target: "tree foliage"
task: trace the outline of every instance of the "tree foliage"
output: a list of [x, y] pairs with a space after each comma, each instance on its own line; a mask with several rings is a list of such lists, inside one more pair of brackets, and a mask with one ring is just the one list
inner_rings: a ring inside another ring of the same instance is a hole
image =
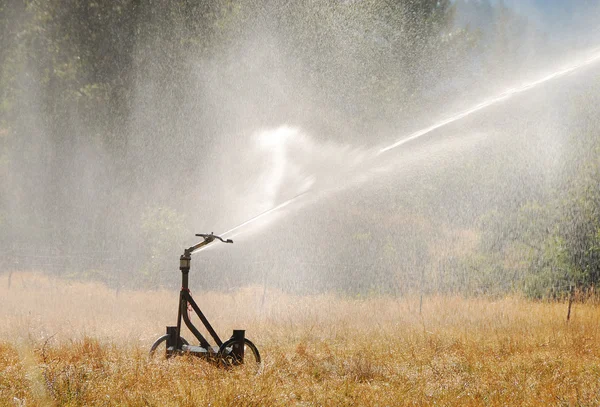
[[[476, 7], [492, 21], [492, 34], [458, 24], [456, 10], [468, 3], [443, 0], [287, 1], [154, 1], [12, 0], [0, 5], [0, 244], [14, 253], [36, 245], [64, 259], [73, 253], [97, 252], [92, 261], [118, 275], [132, 269], [144, 275], [148, 284], [155, 284], [182, 242], [175, 242], [199, 224], [188, 219], [210, 219], [219, 207], [219, 189], [207, 187], [218, 175], [221, 149], [238, 149], [247, 129], [281, 124], [281, 120], [345, 143], [374, 144], [388, 130], [428, 119], [433, 105], [444, 105], [461, 95], [475, 67], [486, 66], [500, 77], [508, 75], [504, 61], [517, 47], [526, 61], [526, 47], [509, 34], [516, 31], [528, 38], [527, 23], [503, 6], [482, 2]], [[491, 285], [505, 291], [516, 287], [544, 294], [556, 283], [597, 284], [600, 253], [598, 161], [592, 153], [573, 168], [564, 194], [549, 200], [540, 193], [538, 202], [521, 198], [481, 215], [476, 226], [454, 219], [441, 232], [425, 219], [432, 214], [423, 208], [410, 208], [406, 217], [387, 218], [394, 206], [374, 221], [414, 229], [413, 239], [383, 235], [374, 252], [363, 253], [379, 260], [372, 267], [378, 281], [391, 281], [390, 275], [413, 282], [410, 288], [423, 290], [427, 281], [485, 292]], [[466, 178], [439, 177], [444, 180], [415, 194], [414, 202], [449, 199], [450, 191], [472, 189]], [[434, 245], [462, 234], [479, 236], [477, 249], [465, 254], [457, 246], [439, 251]], [[573, 146], [595, 152], [597, 135], [594, 128], [573, 129]], [[406, 283], [382, 287], [367, 280], [355, 281], [359, 290], [404, 291]], [[103, 262], [108, 253], [119, 258], [119, 266]], [[449, 266], [431, 266], [442, 255]], [[487, 35], [493, 35], [495, 48], [486, 47]], [[451, 277], [447, 267], [462, 270]], [[75, 269], [81, 266], [75, 261], [65, 267]], [[482, 179], [474, 169], [468, 177]], [[354, 255], [343, 251], [341, 258]]]

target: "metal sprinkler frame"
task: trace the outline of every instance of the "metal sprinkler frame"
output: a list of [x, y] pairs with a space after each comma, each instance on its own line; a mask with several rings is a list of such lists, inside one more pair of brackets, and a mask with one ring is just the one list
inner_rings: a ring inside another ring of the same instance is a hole
[[[260, 354], [256, 346], [245, 337], [245, 330], [233, 330], [232, 336], [226, 341], [222, 341], [206, 317], [192, 297], [189, 287], [189, 276], [191, 261], [191, 256], [193, 252], [217, 240], [226, 243], [233, 243], [232, 239], [224, 239], [212, 233], [210, 234], [198, 234], [194, 235], [204, 238], [201, 242], [184, 250], [184, 252], [180, 257], [180, 270], [182, 274], [182, 284], [180, 292], [177, 321], [176, 326], [166, 326], [166, 334], [161, 336], [155, 341], [150, 350], [150, 356], [154, 356], [161, 343], [166, 342], [165, 356], [168, 358], [179, 355], [191, 355], [204, 358], [224, 367], [240, 365], [244, 364], [246, 353], [249, 353], [258, 369], [261, 364]], [[191, 321], [188, 313], [189, 307], [194, 311], [216, 344], [212, 346]], [[181, 335], [182, 320], [199, 342], [199, 345], [191, 345]]]

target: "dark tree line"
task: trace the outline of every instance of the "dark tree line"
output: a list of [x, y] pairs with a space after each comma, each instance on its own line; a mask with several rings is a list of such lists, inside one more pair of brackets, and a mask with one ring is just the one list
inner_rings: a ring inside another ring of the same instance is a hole
[[[0, 237], [5, 269], [11, 268], [35, 246], [46, 256], [61, 260], [59, 270], [125, 282], [124, 273], [135, 272], [152, 285], [164, 281], [164, 270], [171, 268], [185, 238], [202, 228], [225, 228], [240, 221], [223, 208], [224, 151], [243, 150], [253, 129], [290, 123], [330, 141], [374, 145], [420, 123], [429, 123], [433, 116], [479, 86], [487, 87], [486, 78], [478, 78], [472, 72], [487, 71], [500, 78], [527, 58], [511, 31], [529, 39], [531, 48], [543, 43], [543, 34], [527, 35], [529, 25], [503, 6], [478, 5], [495, 27], [491, 32], [458, 24], [457, 9], [467, 4], [448, 0], [286, 1], [216, 1], [162, 0], [68, 1], [12, 0], [0, 3]], [[585, 174], [586, 182], [572, 189], [550, 236], [541, 231], [527, 241], [542, 241], [544, 256], [565, 259], [565, 275], [537, 279], [547, 284], [561, 279], [594, 285], [598, 278], [597, 195], [594, 185], [598, 163], [588, 156], [582, 169], [569, 179]], [[391, 275], [424, 274], [431, 262], [430, 246], [444, 237], [425, 221], [427, 204], [411, 211], [410, 221], [424, 228], [417, 242], [380, 242], [379, 263], [373, 266], [385, 281]], [[469, 259], [452, 259], [456, 266], [479, 270], [480, 275], [497, 275], [482, 269], [493, 267], [502, 275], [508, 267], [500, 260], [507, 252], [484, 246], [485, 240], [510, 242], [504, 224], [498, 231], [482, 231], [481, 246]], [[517, 280], [523, 283], [548, 271], [540, 257], [531, 256], [530, 270]], [[525, 209], [528, 197], [500, 209], [499, 216]], [[448, 208], [448, 227], [474, 228], [473, 223], [457, 221]], [[411, 261], [407, 262], [399, 254], [407, 243]], [[585, 140], [594, 140], [593, 129], [576, 129], [588, 135]], [[417, 192], [423, 202], [440, 198]], [[511, 66], [501, 61], [507, 56], [515, 56]], [[553, 201], [543, 198], [539, 206], [554, 205]], [[244, 196], [239, 196], [234, 205], [244, 205]], [[454, 191], [464, 191], [462, 183]]]
[[[123, 0], [104, 2], [72, 0], [68, 1], [10, 1], [0, 8], [1, 82], [0, 130], [2, 135], [2, 240], [7, 252], [38, 244], [61, 254], [94, 250], [122, 252], [150, 243], [138, 235], [145, 226], [153, 231], [167, 219], [207, 203], [209, 199], [190, 205], [189, 189], [202, 187], [206, 171], [219, 160], [211, 156], [232, 141], [221, 137], [260, 125], [280, 124], [280, 120], [313, 125], [315, 129], [357, 129], [351, 118], [362, 114], [361, 124], [375, 121], [376, 104], [396, 97], [384, 92], [399, 92], [402, 87], [397, 78], [416, 79], [416, 71], [406, 74], [418, 53], [426, 54], [424, 46], [449, 25], [451, 11], [450, 2], [297, 2], [145, 1]], [[402, 59], [404, 64], [393, 79], [391, 69]], [[166, 237], [166, 241], [179, 239], [183, 231]], [[334, 112], [331, 118], [320, 113], [325, 109]], [[416, 85], [411, 85], [406, 92], [414, 93]], [[405, 35], [396, 39], [400, 27]]]

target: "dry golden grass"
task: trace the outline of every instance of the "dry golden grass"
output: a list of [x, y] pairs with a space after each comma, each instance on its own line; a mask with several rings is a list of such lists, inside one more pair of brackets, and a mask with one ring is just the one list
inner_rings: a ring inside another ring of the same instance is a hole
[[7, 289], [6, 275], [0, 279], [0, 405], [12, 406], [184, 406], [225, 405], [238, 406], [471, 405], [600, 405], [600, 309], [594, 303], [575, 304], [570, 323], [566, 323], [566, 303], [535, 303], [514, 297], [497, 300], [450, 297], [426, 297], [420, 315], [418, 299], [373, 298], [360, 300], [341, 299], [330, 295], [298, 297], [270, 291], [262, 304], [262, 290], [250, 288], [229, 294], [196, 293], [195, 297], [221, 336], [228, 336], [233, 328], [244, 328], [261, 351], [265, 366], [262, 374], [254, 375], [240, 369], [223, 370], [195, 358], [183, 357], [166, 360], [149, 360], [146, 352], [153, 341], [176, 317], [177, 292], [114, 292], [98, 284], [65, 282], [31, 274], [13, 275], [11, 289]]

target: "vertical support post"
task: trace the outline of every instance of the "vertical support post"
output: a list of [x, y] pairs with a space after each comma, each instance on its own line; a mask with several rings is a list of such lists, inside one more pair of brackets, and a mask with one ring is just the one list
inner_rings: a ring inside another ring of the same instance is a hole
[[175, 326], [167, 326], [166, 329], [166, 333], [169, 335], [166, 341], [166, 346], [167, 350], [166, 351], [166, 355], [167, 357], [171, 355], [169, 348], [176, 350], [177, 348], [177, 327]]
[[188, 276], [190, 269], [191, 258], [191, 254], [186, 250], [183, 255], [180, 256], [180, 270], [182, 273], [182, 289], [186, 290], [189, 288], [188, 285]]
[[181, 333], [181, 324], [182, 314], [186, 312], [187, 304], [186, 298], [189, 293], [189, 275], [191, 259], [191, 253], [186, 249], [180, 257], [180, 270], [182, 274], [182, 285], [180, 293], [179, 305], [178, 310], [177, 325], [175, 334], [177, 343], [179, 341]]
[[235, 360], [237, 364], [243, 364], [244, 359], [245, 337], [245, 330], [233, 330], [233, 334], [231, 338], [233, 341], [233, 345], [231, 354]]
[[570, 291], [568, 305], [567, 322], [569, 322], [570, 321], [572, 305], [574, 300], [575, 294], [575, 286], [571, 286], [570, 289]]

